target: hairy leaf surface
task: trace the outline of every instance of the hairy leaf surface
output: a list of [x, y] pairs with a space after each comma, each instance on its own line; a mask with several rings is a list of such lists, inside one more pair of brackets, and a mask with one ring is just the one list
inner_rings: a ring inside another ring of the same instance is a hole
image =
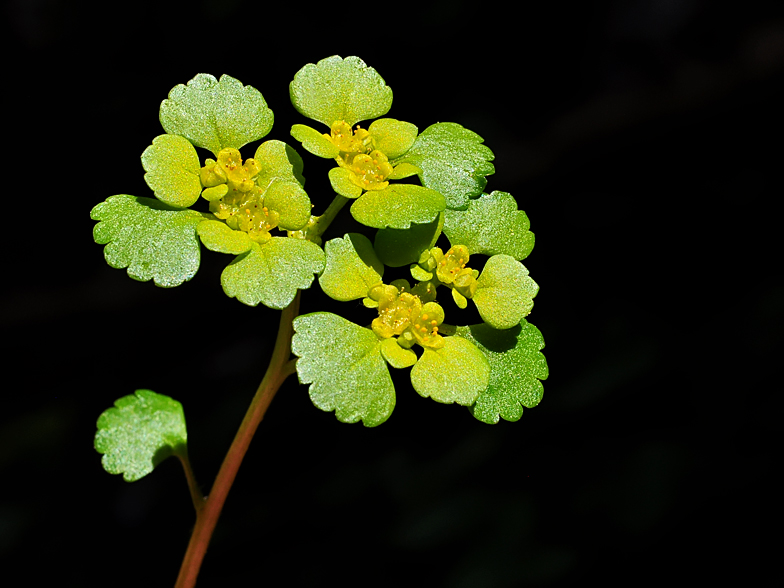
[[401, 157], [392, 161], [393, 165], [401, 163], [411, 163], [423, 170], [419, 177], [422, 184], [443, 194], [449, 209], [461, 209], [466, 207], [470, 198], [480, 195], [487, 182], [485, 176], [495, 173], [494, 167], [490, 162], [494, 157], [492, 151], [482, 144], [483, 140], [480, 136], [456, 123], [436, 123], [423, 131], [417, 138], [410, 150]]
[[445, 338], [445, 346], [440, 349], [425, 348], [423, 354], [411, 370], [411, 381], [414, 388], [422, 397], [429, 397], [441, 403], [456, 403], [466, 406], [473, 405], [479, 395], [488, 386], [490, 367], [486, 358], [473, 343], [464, 338], [450, 336]]
[[367, 66], [359, 57], [351, 56], [344, 59], [338, 56], [331, 56], [320, 61], [316, 64], [308, 64], [298, 71], [290, 85], [290, 95], [292, 103], [297, 110], [305, 116], [331, 126], [333, 122], [343, 120], [351, 126], [360, 121], [380, 117], [388, 111], [392, 102], [392, 92], [375, 69]]
[[350, 424], [361, 420], [365, 426], [371, 427], [383, 423], [392, 413], [395, 403], [395, 391], [385, 360], [381, 354], [381, 342], [371, 330], [357, 325], [331, 313], [319, 312], [300, 316], [294, 319], [294, 335], [292, 341], [292, 352], [299, 358], [296, 365], [300, 383], [310, 384], [309, 393], [313, 404], [324, 411], [335, 411], [337, 419]]
[[452, 243], [465, 245], [471, 254], [479, 253], [488, 255], [507, 254], [518, 260], [526, 258], [534, 247], [534, 234], [529, 230], [530, 224], [525, 212], [517, 209], [517, 203], [510, 193], [495, 191], [490, 194], [482, 194], [479, 198], [470, 201], [466, 210], [445, 210], [444, 232]]
[[250, 250], [237, 257], [222, 273], [221, 282], [225, 293], [230, 297], [235, 297], [246, 305], [255, 306], [261, 303], [271, 308], [282, 309], [289, 305], [294, 298], [298, 289], [306, 289], [310, 287], [316, 275], [324, 269], [324, 251], [312, 241], [283, 237], [273, 237], [263, 245], [253, 242]]
[[369, 240], [363, 234], [351, 233], [342, 238], [332, 239], [325, 244], [326, 264], [324, 271], [319, 278], [319, 282], [323, 291], [333, 299], [341, 301], [348, 301], [366, 297], [370, 288], [381, 283], [384, 271], [384, 266], [379, 260]]
[[408, 184], [392, 184], [381, 190], [368, 191], [352, 204], [351, 213], [357, 221], [367, 226], [381, 229], [389, 227], [396, 229], [407, 229], [414, 223], [422, 224], [432, 222], [445, 207], [445, 201], [441, 194], [433, 190], [420, 186]]
[[126, 268], [129, 276], [140, 281], [153, 280], [156, 285], [163, 287], [175, 287], [192, 278], [198, 269], [200, 262], [200, 247], [196, 232], [197, 225], [213, 216], [190, 210], [175, 209], [155, 199], [134, 197], [129, 195], [111, 196], [91, 210], [91, 218], [100, 221], [94, 228], [95, 243], [106, 244], [104, 252], [108, 264], [115, 268]]
[[177, 207], [189, 207], [198, 200], [202, 187], [199, 177], [200, 164], [197, 152], [191, 143], [185, 138], [175, 135], [161, 135], [153, 139], [152, 143], [143, 153], [141, 157], [143, 167], [146, 172], [144, 178], [148, 185], [153, 191], [158, 199], [167, 204]]
[[507, 329], [515, 326], [526, 316], [531, 312], [538, 289], [538, 285], [528, 274], [528, 270], [519, 262], [509, 255], [495, 255], [489, 259], [477, 281], [478, 283], [473, 299], [483, 320], [496, 329]]
[[114, 474], [123, 474], [123, 478], [129, 482], [137, 480], [152, 472], [155, 467], [166, 458], [173, 454], [186, 455], [187, 433], [182, 405], [168, 396], [157, 394], [149, 390], [137, 390], [134, 395], [128, 395], [117, 400], [114, 407], [103, 412], [98, 419], [94, 445], [96, 450], [103, 454], [102, 465], [107, 472]]
[[540, 351], [544, 346], [543, 336], [535, 326], [523, 320], [520, 325], [504, 330], [497, 330], [485, 324], [480, 324], [457, 328], [456, 336], [463, 337], [474, 344], [486, 356], [491, 368], [488, 388], [480, 394], [475, 404], [469, 408], [478, 420], [491, 424], [497, 423], [500, 418], [509, 421], [518, 421], [523, 414], [523, 407], [532, 408], [542, 400], [543, 388], [541, 381], [548, 377], [548, 368], [545, 357]]
[[167, 99], [162, 102], [160, 109], [160, 121], [167, 133], [186, 137], [193, 145], [210, 150], [215, 156], [222, 149], [228, 147], [239, 149], [243, 146], [264, 136], [272, 129], [274, 117], [261, 93], [251, 86], [245, 86], [238, 80], [225, 74], [218, 80], [210, 74], [199, 74], [186, 84], [179, 84], [171, 90]]

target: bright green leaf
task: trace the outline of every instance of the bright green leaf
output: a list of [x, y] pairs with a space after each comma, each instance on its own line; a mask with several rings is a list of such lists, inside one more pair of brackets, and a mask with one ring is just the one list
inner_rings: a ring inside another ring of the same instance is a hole
[[239, 149], [243, 146], [266, 135], [273, 126], [273, 115], [260, 92], [251, 86], [245, 86], [238, 80], [227, 75], [221, 76], [220, 81], [208, 74], [199, 74], [185, 85], [181, 84], [173, 88], [160, 107], [160, 121], [167, 133], [183, 136], [196, 146], [210, 150], [216, 155], [221, 149], [229, 147]]
[[333, 122], [342, 120], [351, 126], [360, 121], [379, 117], [388, 112], [392, 102], [392, 92], [375, 69], [368, 67], [360, 58], [353, 56], [343, 59], [337, 55], [323, 59], [316, 64], [308, 64], [298, 71], [290, 85], [291, 100], [295, 108], [305, 116], [331, 126]]
[[366, 297], [370, 288], [381, 283], [384, 271], [384, 266], [378, 259], [369, 240], [363, 235], [356, 233], [351, 233], [342, 238], [332, 239], [325, 244], [326, 264], [324, 271], [319, 278], [319, 282], [323, 291], [333, 299], [341, 301], [348, 301]]
[[275, 180], [268, 188], [264, 194], [264, 206], [279, 213], [279, 228], [286, 230], [298, 230], [305, 226], [310, 219], [311, 213], [311, 202], [307, 194], [298, 182], [281, 180]]
[[463, 338], [450, 336], [444, 338], [445, 344], [441, 349], [426, 348], [411, 371], [411, 381], [414, 388], [422, 397], [429, 397], [441, 403], [456, 403], [466, 406], [473, 405], [480, 393], [486, 389], [489, 379], [490, 367], [488, 361], [475, 345]]
[[386, 178], [389, 180], [397, 180], [421, 174], [422, 170], [414, 165], [407, 163], [402, 163], [395, 166], [391, 174]]
[[487, 389], [481, 393], [476, 402], [470, 409], [472, 413], [478, 420], [494, 425], [502, 418], [508, 421], [518, 421], [522, 415], [523, 407], [532, 408], [542, 400], [543, 388], [541, 381], [548, 377], [548, 368], [545, 357], [540, 351], [544, 346], [544, 340], [538, 329], [523, 319], [520, 325], [504, 330], [497, 330], [485, 324], [457, 328], [456, 336], [464, 338], [471, 342], [486, 356], [491, 368], [490, 377]]
[[101, 221], [94, 228], [95, 243], [106, 244], [104, 252], [108, 264], [115, 268], [127, 268], [128, 276], [140, 281], [154, 280], [155, 285], [163, 287], [175, 287], [192, 278], [198, 269], [200, 261], [200, 247], [196, 232], [197, 225], [212, 216], [189, 210], [175, 209], [155, 199], [134, 197], [129, 195], [116, 195], [92, 208], [91, 219]]
[[306, 289], [310, 287], [316, 274], [320, 273], [324, 267], [324, 251], [313, 242], [300, 239], [284, 237], [273, 237], [262, 245], [254, 242], [250, 250], [236, 258], [222, 273], [221, 282], [225, 293], [230, 297], [235, 297], [246, 305], [255, 306], [261, 303], [271, 308], [282, 309], [289, 305], [294, 298], [298, 289]]
[[507, 329], [516, 325], [531, 312], [534, 303], [533, 299], [538, 291], [538, 286], [528, 274], [528, 270], [519, 262], [509, 255], [495, 255], [489, 259], [477, 281], [477, 289], [473, 298], [482, 319], [496, 329]]
[[440, 234], [444, 218], [444, 214], [439, 214], [437, 218], [428, 223], [420, 224], [412, 223], [408, 229], [395, 229], [389, 228], [378, 230], [374, 242], [375, 250], [383, 263], [391, 267], [401, 267], [418, 261], [422, 252], [428, 250], [434, 246]]
[[175, 135], [161, 135], [153, 139], [152, 143], [143, 153], [141, 157], [143, 167], [146, 171], [145, 180], [158, 199], [167, 204], [177, 207], [189, 207], [198, 200], [202, 187], [199, 177], [200, 163], [195, 149], [189, 141], [182, 137]]
[[359, 197], [362, 193], [362, 188], [358, 186], [351, 181], [351, 173], [348, 169], [341, 167], [330, 168], [328, 173], [329, 179], [333, 190], [338, 194], [346, 198], [355, 199]]
[[281, 141], [275, 140], [269, 140], [259, 145], [253, 157], [261, 166], [261, 170], [255, 180], [257, 185], [264, 191], [274, 180], [280, 180], [297, 182], [304, 187], [305, 180], [303, 174], [304, 163], [301, 157], [292, 147]]
[[402, 163], [410, 163], [422, 169], [420, 180], [422, 184], [443, 194], [450, 209], [461, 209], [466, 207], [469, 198], [479, 195], [487, 184], [486, 176], [494, 173], [494, 167], [490, 162], [494, 157], [492, 151], [482, 144], [483, 140], [480, 136], [456, 123], [437, 123], [424, 130], [417, 138], [411, 149], [401, 157], [391, 162], [395, 165]]
[[467, 246], [470, 254], [478, 253], [487, 255], [506, 254], [520, 261], [529, 255], [534, 245], [534, 233], [529, 231], [530, 224], [525, 212], [518, 210], [516, 201], [510, 193], [495, 191], [490, 194], [483, 194], [477, 199], [470, 201], [467, 210], [445, 210], [444, 232], [452, 244], [462, 244]]
[[315, 406], [325, 411], [335, 411], [337, 419], [350, 424], [361, 420], [365, 426], [370, 427], [383, 423], [392, 413], [395, 403], [395, 390], [386, 363], [381, 354], [381, 342], [370, 329], [356, 325], [334, 314], [319, 312], [296, 317], [293, 324], [295, 333], [292, 339], [292, 351], [298, 358], [296, 365], [300, 383], [311, 384], [309, 391], [310, 397]]
[[396, 229], [407, 229], [414, 223], [422, 224], [429, 223], [435, 219], [438, 213], [444, 210], [446, 204], [442, 195], [434, 190], [420, 186], [408, 184], [391, 184], [385, 188], [381, 190], [368, 191], [355, 201], [351, 208], [351, 213], [357, 221], [367, 226], [381, 229], [389, 227]]
[[393, 367], [397, 369], [401, 369], [413, 366], [418, 359], [415, 353], [409, 349], [405, 349], [398, 344], [396, 338], [391, 338], [382, 340], [381, 347], [381, 353], [385, 360]]
[[96, 450], [103, 455], [102, 464], [105, 470], [112, 474], [123, 474], [124, 481], [133, 482], [150, 473], [162, 461], [173, 454], [183, 456], [187, 455], [187, 433], [182, 405], [168, 396], [157, 394], [149, 390], [137, 390], [134, 395], [128, 395], [117, 400], [114, 407], [103, 412], [98, 419], [94, 445]]
[[389, 118], [375, 120], [369, 127], [368, 130], [371, 136], [373, 148], [378, 150], [385, 154], [390, 160], [401, 156], [407, 152], [415, 142], [418, 131], [417, 127], [411, 123]]
[[251, 249], [253, 242], [247, 233], [231, 229], [224, 222], [216, 220], [207, 220], [198, 225], [197, 232], [202, 242], [208, 250], [224, 253], [238, 255]]
[[301, 143], [303, 148], [309, 152], [319, 157], [333, 159], [339, 155], [339, 148], [320, 132], [306, 125], [298, 124], [292, 125], [291, 134], [295, 139]]

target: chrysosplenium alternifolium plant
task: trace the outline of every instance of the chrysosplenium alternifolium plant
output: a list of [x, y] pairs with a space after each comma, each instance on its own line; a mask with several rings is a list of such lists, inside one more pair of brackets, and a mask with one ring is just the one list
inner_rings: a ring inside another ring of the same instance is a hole
[[[292, 105], [315, 125], [295, 124], [290, 133], [307, 153], [336, 161], [328, 177], [335, 198], [320, 216], [315, 216], [304, 183], [302, 159], [294, 148], [279, 140], [263, 141], [249, 159], [239, 149], [266, 136], [273, 127], [273, 115], [259, 91], [231, 77], [199, 74], [186, 85], [177, 85], [160, 106], [160, 120], [166, 133], [154, 138], [141, 157], [146, 179], [156, 198], [114, 195], [93, 209], [94, 235], [111, 267], [126, 268], [131, 278], [170, 288], [193, 278], [199, 266], [200, 247], [235, 256], [221, 275], [225, 293], [248, 305], [282, 309], [281, 327], [270, 367], [248, 414], [264, 405], [246, 436], [248, 443], [271, 397], [286, 377], [296, 371], [318, 409], [333, 411], [341, 422], [378, 426], [390, 417], [395, 405], [395, 391], [389, 370], [409, 368], [412, 387], [422, 396], [467, 407], [476, 419], [489, 423], [519, 420], [524, 408], [538, 405], [547, 371], [541, 333], [527, 321], [538, 287], [521, 262], [535, 245], [527, 217], [508, 192], [484, 192], [494, 156], [478, 135], [455, 123], [435, 123], [421, 132], [411, 123], [383, 117], [391, 108], [392, 92], [378, 73], [358, 58], [334, 56], [301, 68], [289, 86]], [[181, 405], [167, 396], [141, 390], [122, 398], [100, 416], [95, 443], [106, 470], [133, 481], [147, 474], [165, 457], [174, 453], [184, 462], [197, 512], [196, 537], [210, 510], [194, 483], [187, 460], [185, 423]], [[359, 325], [333, 313], [318, 312], [297, 316], [299, 291], [310, 288], [316, 277], [322, 290], [335, 301], [362, 301], [368, 312], [367, 324]], [[322, 241], [324, 231], [347, 202], [355, 220], [373, 230]], [[459, 312], [474, 303], [483, 323], [461, 326]], [[198, 565], [194, 541], [208, 541], [212, 526], [204, 539], [192, 539], [181, 576]], [[410, 279], [384, 280], [385, 267], [409, 268]], [[447, 317], [440, 301], [451, 297], [453, 317]], [[195, 147], [209, 150], [214, 157], [201, 162]], [[481, 273], [470, 265], [482, 255], [487, 257]], [[221, 483], [222, 468], [210, 498]]]

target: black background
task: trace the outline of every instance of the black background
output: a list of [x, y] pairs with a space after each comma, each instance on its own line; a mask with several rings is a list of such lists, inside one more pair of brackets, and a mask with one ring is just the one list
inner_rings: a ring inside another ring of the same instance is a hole
[[[219, 276], [230, 257], [205, 251], [198, 276], [178, 289], [159, 289], [108, 267], [91, 236], [90, 208], [114, 193], [150, 196], [138, 156], [161, 130], [157, 107], [171, 88], [201, 72], [231, 75], [261, 90], [277, 119], [268, 139], [291, 140], [287, 129], [305, 121], [290, 106], [287, 85], [300, 66], [330, 55], [360, 55], [396, 92], [390, 116], [426, 127], [434, 122], [455, 121], [480, 134], [497, 157], [487, 190], [511, 191], [531, 220], [538, 244], [525, 264], [541, 288], [529, 320], [543, 331], [550, 374], [542, 403], [515, 422], [488, 426], [473, 419], [465, 408], [423, 400], [398, 373], [397, 406], [389, 421], [376, 429], [344, 424], [315, 408], [293, 378], [279, 391], [247, 454], [206, 557], [198, 586], [348, 585], [482, 587], [583, 585], [587, 581], [629, 585], [720, 579], [767, 583], [775, 572], [774, 471], [781, 399], [780, 366], [784, 306], [779, 219], [784, 91], [784, 10], [732, 2], [654, 0], [524, 3], [509, 11], [489, 2], [322, 4], [244, 2], [110, 3], [17, 0], [6, 4], [5, 106], [2, 331], [4, 382], [0, 415], [0, 560], [4, 585], [113, 586], [172, 586], [194, 519], [179, 463], [172, 459], [133, 485], [104, 472], [92, 444], [96, 417], [117, 398], [142, 387], [173, 396], [185, 404], [192, 464], [206, 493], [266, 365], [279, 313], [245, 306], [221, 293]], [[318, 213], [331, 199], [325, 163], [303, 152], [308, 190]], [[316, 289], [304, 293], [302, 312], [329, 308], [361, 323], [372, 316], [353, 304], [333, 305]], [[325, 237], [340, 236], [356, 224], [338, 221]]]

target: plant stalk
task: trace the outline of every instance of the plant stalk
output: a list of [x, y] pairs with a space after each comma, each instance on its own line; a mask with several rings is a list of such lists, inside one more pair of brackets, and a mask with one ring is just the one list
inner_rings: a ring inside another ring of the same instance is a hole
[[209, 495], [205, 500], [201, 508], [197, 508], [196, 523], [174, 588], [192, 588], [195, 584], [206, 551], [229, 491], [235, 479], [238, 470], [255, 432], [275, 394], [285, 379], [295, 371], [295, 361], [290, 361], [293, 330], [292, 322], [299, 310], [300, 290], [292, 303], [282, 311], [279, 328], [270, 364], [258, 388], [223, 462]]

